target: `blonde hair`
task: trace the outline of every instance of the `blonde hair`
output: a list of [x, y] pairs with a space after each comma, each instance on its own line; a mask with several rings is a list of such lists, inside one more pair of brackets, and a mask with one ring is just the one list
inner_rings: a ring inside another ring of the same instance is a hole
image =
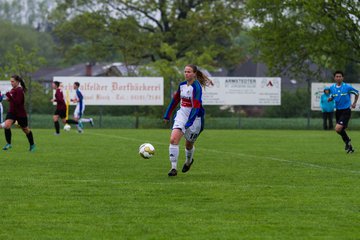
[[197, 66], [193, 64], [189, 64], [185, 66], [193, 69], [193, 71], [196, 75], [196, 79], [200, 82], [201, 86], [205, 87], [210, 85], [213, 86], [214, 84], [212, 80], [200, 70], [199, 70]]

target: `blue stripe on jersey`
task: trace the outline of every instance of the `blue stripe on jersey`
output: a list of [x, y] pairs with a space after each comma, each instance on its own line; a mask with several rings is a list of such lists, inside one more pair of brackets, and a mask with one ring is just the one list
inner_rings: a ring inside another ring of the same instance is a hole
[[202, 88], [200, 84], [196, 79], [192, 85], [193, 89], [193, 97], [192, 101], [193, 103], [193, 107], [189, 115], [189, 117], [185, 127], [186, 128], [190, 127], [198, 116], [203, 117], [204, 115], [204, 110], [202, 106]]
[[83, 107], [83, 96], [79, 89], [77, 89], [76, 92], [77, 97], [79, 101], [78, 100], [79, 110], [79, 117], [82, 117]]

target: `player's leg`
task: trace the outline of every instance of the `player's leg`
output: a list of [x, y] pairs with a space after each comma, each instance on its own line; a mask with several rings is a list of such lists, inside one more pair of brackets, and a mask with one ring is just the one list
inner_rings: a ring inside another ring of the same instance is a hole
[[354, 150], [351, 143], [351, 140], [347, 134], [348, 133], [344, 130], [346, 129], [351, 116], [351, 110], [349, 109], [347, 110], [345, 110], [339, 111], [339, 115], [337, 117], [337, 123], [335, 127], [335, 131], [341, 136], [345, 144], [345, 150], [348, 152], [346, 153], [350, 153], [354, 152]]
[[177, 165], [179, 153], [179, 143], [183, 134], [182, 130], [178, 128], [174, 128], [172, 131], [170, 139], [169, 152], [169, 157], [171, 164], [171, 169], [169, 173], [167, 174], [170, 176], [176, 176], [177, 174]]
[[60, 134], [60, 127], [59, 120], [59, 116], [56, 112], [54, 116], [53, 114], [53, 119], [55, 130], [55, 134], [58, 135]]
[[30, 146], [29, 151], [34, 152], [35, 150], [35, 145], [32, 131], [31, 130], [28, 126], [28, 122], [27, 117], [22, 118], [18, 119], [18, 122], [22, 130], [25, 134], [28, 140]]
[[0, 128], [4, 128], [5, 138], [7, 143], [3, 148], [3, 150], [7, 150], [11, 148], [12, 148], [11, 141], [12, 138], [11, 127], [15, 120], [11, 115], [12, 114], [8, 114], [6, 118], [5, 122], [4, 122], [0, 124]]
[[186, 172], [190, 170], [190, 168], [194, 161], [193, 157], [195, 149], [194, 144], [203, 129], [204, 122], [203, 118], [197, 117], [199, 118], [196, 118], [192, 126], [191, 126], [187, 129], [186, 130], [184, 136], [186, 140], [185, 145], [185, 152], [186, 160], [183, 166], [182, 171], [182, 172]]
[[329, 130], [332, 130], [333, 128], [333, 117], [334, 113], [333, 112], [329, 112]]

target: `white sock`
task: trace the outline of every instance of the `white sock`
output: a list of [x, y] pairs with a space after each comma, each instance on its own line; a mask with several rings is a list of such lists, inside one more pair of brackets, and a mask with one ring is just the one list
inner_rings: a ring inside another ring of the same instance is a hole
[[186, 165], [189, 165], [191, 163], [195, 149], [194, 145], [193, 148], [191, 150], [187, 150], [185, 147], [185, 149], [186, 163], [185, 161]]
[[177, 164], [179, 153], [179, 145], [175, 145], [171, 144], [169, 146], [169, 156], [172, 167], [172, 169], [177, 169]]
[[92, 119], [88, 118], [82, 118], [78, 121], [85, 122], [91, 122]]
[[0, 124], [1, 126], [1, 128], [5, 128], [5, 122], [3, 122]]

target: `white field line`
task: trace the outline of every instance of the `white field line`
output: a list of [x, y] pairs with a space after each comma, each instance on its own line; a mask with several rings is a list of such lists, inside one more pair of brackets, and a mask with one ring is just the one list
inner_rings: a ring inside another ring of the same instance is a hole
[[[340, 172], [344, 172], [356, 174], [360, 174], [360, 170], [353, 170], [337, 168], [331, 167], [315, 164], [298, 161], [268, 156], [260, 156], [249, 154], [242, 153], [238, 152], [227, 152], [221, 151], [214, 149], [208, 149], [196, 148], [197, 151], [201, 151], [204, 150], [204, 151], [217, 153], [224, 154], [229, 154], [237, 156], [260, 159], [264, 159], [272, 161], [281, 162], [290, 164], [295, 165], [302, 166], [310, 168], [315, 168], [320, 169], [331, 170]], [[98, 136], [105, 137], [120, 139], [129, 141], [140, 142], [144, 142], [144, 140], [140, 141], [139, 139], [124, 137], [120, 136], [103, 134], [93, 133], [88, 133], [86, 134]], [[167, 146], [170, 144], [168, 143], [150, 141], [154, 144]]]

